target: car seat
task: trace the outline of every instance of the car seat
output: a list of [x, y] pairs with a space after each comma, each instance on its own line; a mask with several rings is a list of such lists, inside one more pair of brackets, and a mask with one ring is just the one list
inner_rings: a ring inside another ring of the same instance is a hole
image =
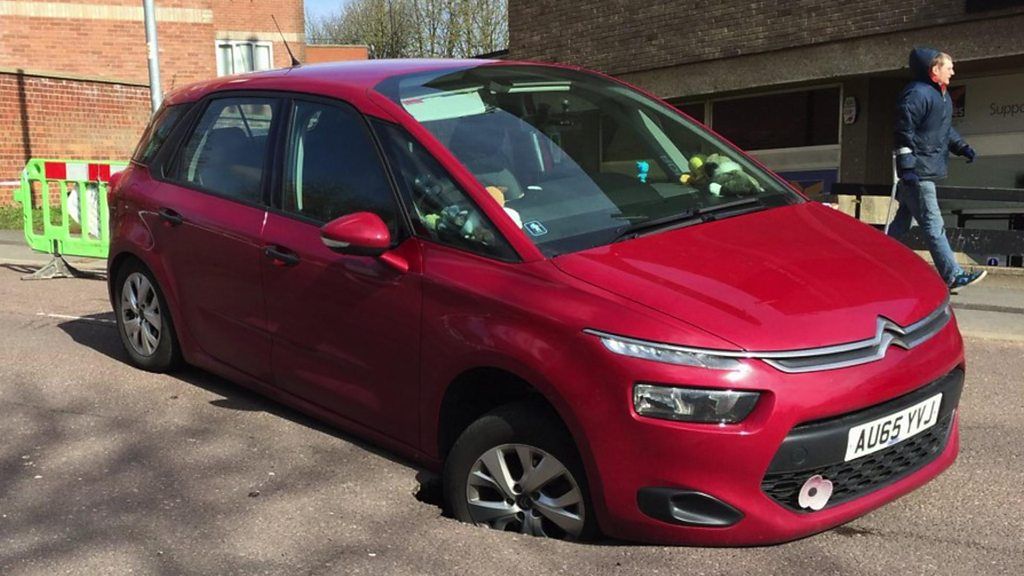
[[516, 177], [510, 169], [512, 163], [506, 154], [509, 132], [514, 127], [502, 125], [515, 120], [510, 116], [503, 118], [501, 112], [462, 117], [454, 128], [448, 147], [451, 152], [466, 166], [483, 185], [503, 188], [506, 200], [514, 200], [524, 196], [524, 190]]
[[262, 163], [252, 142], [238, 126], [212, 129], [207, 136], [199, 157], [196, 169], [196, 181], [206, 189], [233, 197], [255, 200], [259, 196], [262, 172], [260, 167]]

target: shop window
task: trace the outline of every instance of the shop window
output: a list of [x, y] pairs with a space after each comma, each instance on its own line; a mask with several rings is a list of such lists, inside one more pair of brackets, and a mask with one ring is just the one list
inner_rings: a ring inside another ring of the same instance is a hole
[[840, 88], [825, 88], [821, 89], [740, 98], [713, 102], [711, 127], [744, 150], [759, 150], [839, 144]]

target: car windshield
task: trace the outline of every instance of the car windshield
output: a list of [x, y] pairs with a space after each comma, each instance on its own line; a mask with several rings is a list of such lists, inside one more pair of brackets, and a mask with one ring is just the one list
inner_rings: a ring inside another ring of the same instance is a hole
[[[677, 111], [632, 89], [599, 76], [558, 68], [521, 65], [485, 65], [391, 77], [375, 88], [401, 106], [449, 149], [520, 223], [527, 236], [549, 257], [611, 243], [634, 230], [652, 232], [725, 205], [764, 208], [802, 202], [802, 198], [741, 154]], [[731, 210], [731, 216], [750, 210]]]

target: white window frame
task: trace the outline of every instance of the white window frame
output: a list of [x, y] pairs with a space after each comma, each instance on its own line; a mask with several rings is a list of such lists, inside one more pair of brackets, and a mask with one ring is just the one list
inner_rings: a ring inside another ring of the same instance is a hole
[[269, 61], [270, 67], [265, 69], [272, 69], [274, 66], [274, 60], [273, 43], [268, 41], [246, 40], [215, 40], [214, 45], [214, 50], [216, 62], [216, 73], [218, 77], [223, 76], [251, 72], [247, 70], [238, 71], [232, 70], [225, 70], [220, 57], [220, 51], [223, 46], [231, 46], [232, 58], [231, 57], [232, 64], [235, 60], [234, 53], [236, 46], [249, 45], [253, 47], [253, 71], [257, 71], [266, 70], [256, 68], [255, 53], [256, 55], [256, 47], [266, 47], [269, 51]]

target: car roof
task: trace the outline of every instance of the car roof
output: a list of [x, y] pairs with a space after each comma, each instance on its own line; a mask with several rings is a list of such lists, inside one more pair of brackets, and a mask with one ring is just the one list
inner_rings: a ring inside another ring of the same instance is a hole
[[169, 105], [194, 101], [212, 92], [235, 89], [284, 90], [336, 95], [340, 92], [363, 91], [371, 89], [386, 78], [412, 73], [457, 68], [468, 68], [486, 65], [513, 65], [554, 66], [541, 63], [478, 59], [395, 59], [391, 60], [370, 60], [321, 63], [210, 79], [182, 87], [169, 93], [165, 98]]

